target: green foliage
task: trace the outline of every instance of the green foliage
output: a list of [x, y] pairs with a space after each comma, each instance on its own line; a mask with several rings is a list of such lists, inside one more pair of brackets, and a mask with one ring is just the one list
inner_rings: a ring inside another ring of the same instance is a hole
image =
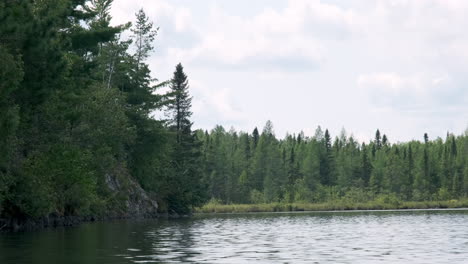
[[448, 189], [443, 187], [441, 188], [440, 188], [437, 194], [438, 201], [439, 200], [449, 200], [451, 197], [451, 195]]
[[397, 200], [382, 198], [382, 199], [363, 202], [364, 203], [351, 203], [345, 200], [335, 201], [331, 201], [323, 203], [304, 203], [300, 202], [290, 203], [271, 203], [267, 204], [263, 203], [257, 204], [223, 204], [218, 202], [214, 203], [209, 203], [200, 208], [197, 208], [197, 212], [202, 213], [236, 213], [259, 212], [278, 212], [301, 211], [325, 211], [348, 210], [373, 210], [408, 209], [417, 209], [440, 208], [466, 208], [468, 205], [468, 200], [431, 201], [419, 202], [400, 202]]
[[[5, 177], [9, 174], [10, 166], [9, 161], [15, 149], [16, 139], [16, 134], [19, 124], [19, 109], [17, 104], [13, 101], [12, 93], [19, 88], [23, 75], [21, 60], [10, 53], [8, 49], [0, 43], [0, 70], [0, 141], [0, 168], [0, 176]], [[0, 201], [3, 193], [6, 192], [7, 184], [0, 186]], [[5, 178], [5, 184], [7, 182]]]
[[154, 29], [153, 24], [146, 15], [143, 9], [140, 9], [136, 14], [136, 21], [135, 26], [132, 30], [134, 41], [136, 45], [136, 51], [135, 55], [137, 63], [138, 64], [148, 58], [149, 54], [154, 48], [152, 44], [157, 33], [159, 28]]
[[398, 206], [401, 202], [397, 195], [393, 193], [389, 193], [391, 194], [379, 194], [381, 195], [377, 196], [376, 201], [379, 203], [389, 204], [398, 208]]
[[353, 187], [346, 192], [342, 199], [348, 201], [352, 203], [363, 203], [368, 201], [372, 201], [374, 197], [374, 193], [365, 189], [361, 188]]
[[176, 67], [173, 78], [171, 82], [168, 109], [171, 119], [169, 120], [170, 130], [174, 136], [173, 142], [174, 148], [171, 154], [171, 163], [173, 167], [172, 174], [168, 181], [169, 191], [166, 198], [168, 206], [169, 212], [186, 214], [190, 213], [192, 207], [199, 206], [207, 200], [206, 194], [206, 187], [202, 180], [202, 171], [199, 164], [202, 162], [201, 143], [196, 134], [191, 128], [192, 124], [189, 118], [192, 114], [191, 109], [191, 98], [188, 92], [188, 79], [180, 62]]
[[321, 200], [320, 198], [322, 197], [318, 196], [316, 195], [321, 193], [320, 192], [321, 188], [317, 188], [315, 187], [313, 188], [317, 191], [315, 192], [314, 192], [309, 188], [307, 183], [303, 181], [305, 180], [303, 179], [298, 179], [294, 185], [294, 187], [291, 191], [293, 192], [293, 200], [291, 201], [304, 202], [316, 202]]
[[65, 145], [55, 145], [48, 152], [32, 155], [25, 163], [24, 170], [18, 183], [18, 187], [11, 202], [17, 206], [24, 214], [34, 217], [44, 215], [50, 212], [55, 212], [61, 215], [74, 215], [78, 213], [86, 213], [96, 198], [95, 196], [96, 180], [91, 167], [91, 157], [90, 153], [73, 146]]
[[[360, 144], [343, 130], [338, 137], [333, 138], [329, 131], [318, 126], [314, 137], [306, 137], [303, 132], [280, 139], [275, 136], [272, 123], [268, 120], [261, 134], [256, 127], [251, 134], [217, 126], [211, 131], [193, 131], [188, 77], [182, 65], [178, 64], [170, 81], [158, 83], [151, 74], [147, 60], [153, 50], [158, 30], [142, 9], [136, 15], [136, 22], [113, 26], [109, 11], [113, 0], [0, 1], [0, 217], [42, 216], [52, 213], [63, 215], [80, 215], [115, 209], [123, 211], [130, 194], [120, 190], [136, 180], [148, 194], [156, 197], [163, 212], [187, 214], [211, 198], [220, 203], [262, 203], [256, 209], [281, 210], [292, 207], [283, 203], [321, 203], [313, 208], [383, 208], [409, 206], [409, 201], [430, 201], [422, 205], [458, 206], [468, 193], [468, 133], [458, 136], [448, 134], [445, 140], [439, 139], [432, 140], [424, 133], [423, 142], [391, 143], [386, 135], [377, 130], [371, 142]], [[157, 120], [153, 114], [165, 110], [169, 115], [169, 120]], [[166, 94], [156, 93], [157, 89], [168, 84], [170, 89]], [[121, 189], [109, 183], [110, 178], [117, 178]], [[119, 36], [129, 29], [130, 39], [124, 40]], [[453, 203], [438, 202], [453, 198]]]
[[255, 204], [256, 203], [263, 203], [265, 202], [265, 198], [263, 193], [255, 189], [250, 192], [250, 201]]
[[[443, 200], [466, 197], [468, 188], [467, 181], [468, 177], [467, 158], [459, 153], [468, 153], [468, 134], [457, 137], [449, 135], [445, 141], [438, 139], [430, 142], [425, 134], [426, 143], [417, 141], [393, 144], [389, 142], [386, 135], [381, 136], [380, 131], [376, 132], [375, 140], [368, 143], [359, 144], [352, 136], [348, 137], [344, 131], [332, 142], [328, 129], [324, 133], [319, 126], [314, 136], [310, 138], [306, 137], [301, 133], [297, 135], [288, 135], [283, 139], [277, 139], [274, 135], [272, 122], [267, 122], [262, 134], [257, 137], [255, 131], [251, 134], [226, 132], [224, 128], [218, 126], [209, 133], [204, 133], [204, 174], [210, 185], [210, 196], [224, 203], [252, 203], [299, 202], [304, 203], [339, 202], [350, 206], [356, 203], [365, 203], [369, 201], [398, 205], [403, 201], [420, 201]], [[230, 174], [239, 177], [238, 186], [230, 182]], [[247, 150], [246, 145], [251, 145]]]
[[[117, 26], [111, 26], [110, 8], [113, 0], [86, 0], [74, 1], [61, 0], [57, 1], [14, 1], [0, 2], [0, 114], [0, 217], [39, 217], [53, 213], [64, 215], [106, 214], [106, 210], [125, 212], [130, 193], [126, 190], [136, 179], [150, 196], [155, 196], [161, 205], [160, 209], [178, 213], [189, 213], [192, 207], [205, 202], [206, 186], [202, 182], [200, 142], [191, 128], [190, 98], [181, 64], [172, 84], [180, 90], [164, 95], [155, 93], [157, 88], [164, 86], [167, 82], [156, 84], [146, 61], [154, 47], [153, 43], [158, 30], [141, 9], [136, 15], [136, 22], [131, 30], [133, 34], [129, 40], [122, 40], [119, 35], [132, 27], [130, 22]], [[183, 108], [178, 117], [180, 125], [177, 131], [163, 120], [153, 118], [154, 111], [162, 111], [165, 105], [170, 109]]]

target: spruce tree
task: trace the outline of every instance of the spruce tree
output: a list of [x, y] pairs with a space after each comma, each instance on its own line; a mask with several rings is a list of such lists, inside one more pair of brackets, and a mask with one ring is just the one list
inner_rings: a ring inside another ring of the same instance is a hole
[[170, 181], [171, 191], [168, 197], [168, 205], [170, 211], [184, 214], [189, 213], [194, 206], [198, 206], [205, 202], [206, 196], [206, 188], [202, 183], [202, 172], [199, 165], [201, 161], [201, 144], [192, 129], [192, 122], [189, 120], [192, 114], [191, 109], [191, 98], [188, 91], [188, 79], [180, 62], [176, 67], [170, 86], [170, 103], [168, 106], [168, 111], [171, 117], [169, 121], [171, 131], [174, 133], [175, 143], [172, 160], [174, 175]]
[[372, 165], [368, 156], [368, 151], [366, 146], [365, 143], [363, 143], [361, 149], [361, 178], [363, 181], [365, 186], [369, 186], [369, 183], [372, 171]]
[[252, 149], [255, 150], [258, 144], [260, 134], [259, 136], [259, 133], [257, 127], [255, 127], [252, 133], [252, 139], [253, 139], [252, 141], [253, 145]]
[[385, 133], [382, 137], [382, 146], [386, 147], [386, 145], [387, 147], [389, 143], [388, 140], [387, 135], [386, 137]]
[[192, 114], [191, 109], [191, 105], [192, 97], [189, 96], [188, 89], [188, 80], [186, 75], [184, 72], [183, 67], [180, 62], [176, 67], [170, 87], [171, 88], [170, 97], [171, 102], [168, 106], [170, 117], [169, 121], [172, 128], [176, 135], [176, 143], [181, 144], [184, 136], [186, 136], [191, 133], [191, 128], [192, 124], [189, 118], [190, 118]]
[[335, 182], [335, 168], [333, 152], [332, 153], [331, 137], [327, 128], [324, 135], [322, 142], [322, 150], [320, 153], [320, 168], [321, 182], [323, 185], [332, 186]]
[[404, 193], [406, 197], [406, 199], [410, 199], [412, 194], [412, 188], [414, 180], [414, 174], [415, 164], [413, 154], [412, 145], [410, 142], [408, 145], [408, 149], [406, 159], [407, 164], [406, 181], [402, 184], [404, 184], [403, 189], [404, 187]]
[[374, 142], [376, 146], [376, 149], [379, 150], [382, 146], [381, 135], [379, 130], [378, 128], [375, 134], [375, 140]]

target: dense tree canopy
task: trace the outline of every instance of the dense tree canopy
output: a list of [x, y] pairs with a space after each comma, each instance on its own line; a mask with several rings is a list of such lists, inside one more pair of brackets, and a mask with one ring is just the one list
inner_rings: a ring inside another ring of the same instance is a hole
[[[373, 141], [361, 144], [343, 131], [334, 139], [328, 130], [318, 127], [313, 137], [306, 137], [303, 133], [276, 138], [272, 122], [267, 122], [261, 132], [256, 128], [250, 133], [226, 130], [219, 125], [210, 131], [193, 130], [188, 76], [180, 62], [169, 81], [159, 82], [150, 71], [147, 60], [153, 50], [158, 31], [143, 10], [138, 11], [134, 22], [112, 27], [109, 13], [113, 0], [1, 0], [0, 8], [0, 217], [39, 217], [53, 213], [61, 216], [105, 213], [121, 206], [133, 197], [112, 188], [114, 182], [121, 186], [135, 182], [159, 202], [161, 212], [186, 214], [211, 198], [227, 203], [302, 202], [320, 202], [343, 198], [353, 201], [365, 201], [384, 195], [403, 200], [457, 199], [468, 196], [468, 134], [457, 136], [450, 134], [444, 139], [430, 140], [426, 133], [420, 141], [392, 144], [386, 135], [377, 130]], [[153, 118], [158, 111], [168, 113], [168, 120]], [[165, 95], [157, 90], [164, 86], [170, 89]], [[121, 37], [126, 30], [129, 34], [128, 40]]]
[[[22, 1], [0, 1], [0, 217], [35, 217], [49, 214], [68, 215], [98, 214], [122, 205], [129, 197], [121, 193], [114, 193], [109, 186], [109, 181], [117, 181], [121, 185], [136, 180], [145, 190], [159, 201], [161, 212], [171, 209], [171, 213], [188, 213], [193, 206], [203, 202], [203, 196], [189, 187], [201, 183], [201, 174], [193, 172], [188, 177], [181, 167], [196, 171], [194, 153], [199, 153], [200, 146], [191, 130], [190, 115], [184, 115], [185, 127], [181, 133], [172, 131], [172, 127], [163, 120], [157, 120], [151, 117], [155, 111], [163, 111], [164, 107], [173, 108], [176, 103], [156, 91], [158, 87], [165, 85], [169, 82], [158, 82], [152, 75], [146, 61], [153, 49], [157, 30], [142, 9], [137, 12], [135, 22], [117, 26], [111, 26], [110, 10], [113, 0], [92, 0]], [[121, 39], [120, 34], [127, 30], [131, 31], [130, 39]], [[191, 104], [186, 104], [185, 111], [189, 112]], [[174, 158], [180, 158], [182, 162], [173, 162]], [[183, 144], [180, 140], [180, 133], [184, 136]], [[176, 187], [184, 190], [179, 192], [175, 191]]]
[[376, 130], [375, 139], [368, 143], [359, 144], [352, 136], [347, 136], [345, 130], [333, 140], [329, 132], [318, 127], [313, 137], [306, 137], [301, 133], [297, 135], [288, 135], [283, 139], [277, 139], [274, 134], [271, 122], [267, 122], [257, 143], [257, 128], [250, 134], [233, 130], [227, 131], [221, 127], [217, 127], [210, 132], [199, 133], [204, 143], [204, 165], [205, 177], [210, 183], [210, 196], [214, 199], [227, 203], [294, 202], [323, 202], [345, 197], [355, 201], [366, 201], [381, 196], [391, 196], [401, 200], [412, 201], [457, 199], [468, 196], [467, 172], [468, 134], [457, 136], [448, 133], [445, 141], [439, 138], [430, 142], [426, 133], [423, 137], [424, 141], [391, 144], [386, 135]]

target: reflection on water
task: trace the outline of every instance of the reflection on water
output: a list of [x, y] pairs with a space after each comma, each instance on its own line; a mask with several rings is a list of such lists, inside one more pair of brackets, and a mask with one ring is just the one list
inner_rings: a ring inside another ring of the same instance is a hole
[[251, 214], [204, 216], [178, 220], [150, 220], [144, 221], [85, 224], [79, 227], [14, 234], [0, 234], [0, 263], [255, 263], [449, 263], [467, 263], [468, 255], [468, 211], [458, 210], [456, 211], [405, 211], [383, 212], [346, 212]]

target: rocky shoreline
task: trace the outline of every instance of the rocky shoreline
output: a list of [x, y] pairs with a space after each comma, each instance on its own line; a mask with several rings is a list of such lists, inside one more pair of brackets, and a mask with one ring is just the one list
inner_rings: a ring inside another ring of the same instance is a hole
[[165, 217], [169, 216], [163, 214], [124, 216], [106, 216], [102, 217], [90, 216], [59, 216], [54, 214], [50, 214], [52, 215], [36, 218], [18, 218], [0, 219], [0, 232], [15, 232], [32, 231], [49, 228], [65, 227], [69, 227], [76, 226], [80, 224], [88, 222], [103, 221], [108, 221], [130, 219], [147, 219]]
[[154, 197], [146, 192], [135, 180], [128, 176], [125, 183], [114, 175], [108, 174], [106, 177], [106, 184], [110, 192], [126, 197], [125, 201], [118, 205], [114, 205], [113, 208], [108, 208], [99, 214], [99, 216], [94, 215], [80, 216], [65, 216], [54, 213], [45, 216], [34, 218], [25, 216], [11, 217], [0, 217], [0, 232], [7, 232], [30, 231], [48, 228], [76, 226], [81, 223], [99, 221], [107, 221], [123, 219], [146, 219], [162, 217], [178, 217], [178, 215], [171, 215], [161, 214], [158, 210], [159, 206]]

